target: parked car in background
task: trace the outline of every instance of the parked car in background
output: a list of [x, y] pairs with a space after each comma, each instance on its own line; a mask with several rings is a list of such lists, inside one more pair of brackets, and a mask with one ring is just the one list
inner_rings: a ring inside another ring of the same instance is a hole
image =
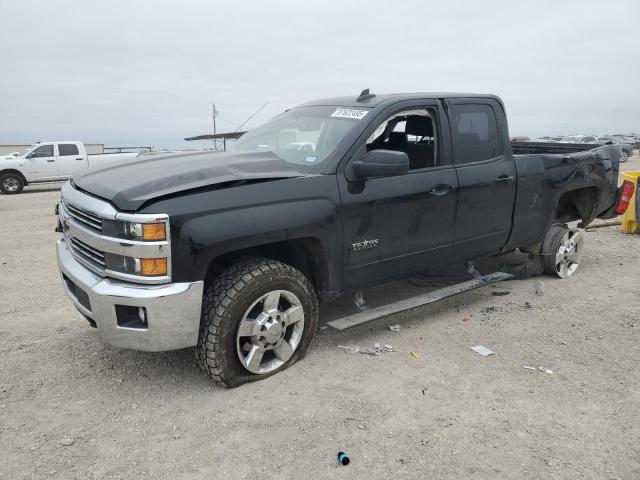
[[633, 154], [633, 146], [627, 143], [623, 142], [620, 138], [613, 136], [609, 137], [598, 137], [598, 143], [605, 144], [610, 143], [614, 144], [619, 145], [622, 151], [623, 157], [619, 160], [622, 162], [626, 162]]
[[80, 170], [89, 166], [133, 158], [139, 156], [138, 152], [107, 154], [96, 154], [88, 155], [83, 142], [71, 141], [60, 141], [56, 142], [42, 142], [33, 145], [21, 153], [14, 153], [0, 158], [0, 191], [5, 194], [20, 194], [26, 184], [67, 180]]
[[610, 137], [614, 137], [629, 145], [630, 145], [635, 148], [640, 148], [640, 135], [632, 134], [615, 134]]
[[598, 139], [597, 135], [591, 134], [575, 134], [567, 136], [561, 138], [558, 142], [563, 143], [589, 144], [596, 144]]

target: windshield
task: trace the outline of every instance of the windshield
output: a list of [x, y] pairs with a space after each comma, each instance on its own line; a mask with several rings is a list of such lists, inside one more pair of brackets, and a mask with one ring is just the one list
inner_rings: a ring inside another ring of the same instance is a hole
[[337, 148], [341, 142], [362, 120], [370, 110], [362, 108], [355, 109], [332, 106], [311, 106], [291, 109], [274, 118], [263, 125], [244, 134], [236, 143], [233, 150], [247, 152], [253, 152], [258, 151], [271, 152], [280, 158], [288, 162], [302, 165], [317, 166], [327, 159]]
[[26, 155], [34, 146], [32, 145], [27, 148], [19, 153], [18, 156], [22, 156], [20, 157], [26, 156]]

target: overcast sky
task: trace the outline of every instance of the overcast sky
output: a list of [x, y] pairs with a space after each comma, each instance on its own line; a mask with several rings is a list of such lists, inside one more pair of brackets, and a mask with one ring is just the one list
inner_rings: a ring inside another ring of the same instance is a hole
[[599, 134], [640, 131], [640, 1], [483, 1], [479, 2], [433, 1], [276, 1], [261, 2], [171, 1], [60, 1], [0, 0], [0, 144], [66, 139], [117, 145], [153, 145], [157, 147], [207, 146], [207, 142], [184, 143], [183, 137], [212, 132], [211, 104], [214, 100], [220, 113], [218, 130], [233, 130], [265, 102], [270, 102], [248, 125], [255, 126], [291, 106], [319, 97], [358, 93], [368, 86], [375, 92], [456, 91], [499, 94], [505, 101], [512, 135], [524, 134], [532, 136], [586, 132]]

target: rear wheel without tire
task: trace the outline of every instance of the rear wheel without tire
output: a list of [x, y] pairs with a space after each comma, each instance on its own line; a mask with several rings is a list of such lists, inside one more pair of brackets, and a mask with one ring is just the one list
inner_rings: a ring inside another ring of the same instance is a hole
[[288, 265], [271, 259], [255, 258], [242, 261], [228, 268], [205, 289], [199, 339], [196, 349], [196, 357], [202, 369], [211, 376], [216, 383], [229, 387], [234, 387], [250, 381], [260, 380], [287, 368], [305, 355], [314, 336], [318, 318], [317, 298], [310, 282], [300, 271]]
[[547, 274], [561, 278], [567, 278], [575, 274], [580, 264], [584, 249], [584, 238], [581, 230], [570, 230], [566, 225], [556, 224], [550, 228], [543, 242], [541, 251], [544, 267]]
[[14, 173], [8, 173], [0, 176], [0, 191], [5, 194], [16, 194], [21, 193], [25, 185], [24, 178], [20, 174]]

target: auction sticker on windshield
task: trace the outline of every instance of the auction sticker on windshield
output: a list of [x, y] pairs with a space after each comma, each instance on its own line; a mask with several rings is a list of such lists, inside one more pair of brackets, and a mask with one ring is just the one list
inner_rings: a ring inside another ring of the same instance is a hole
[[361, 120], [368, 112], [368, 110], [355, 109], [347, 108], [342, 108], [338, 107], [331, 115], [331, 117], [336, 118], [347, 118]]

